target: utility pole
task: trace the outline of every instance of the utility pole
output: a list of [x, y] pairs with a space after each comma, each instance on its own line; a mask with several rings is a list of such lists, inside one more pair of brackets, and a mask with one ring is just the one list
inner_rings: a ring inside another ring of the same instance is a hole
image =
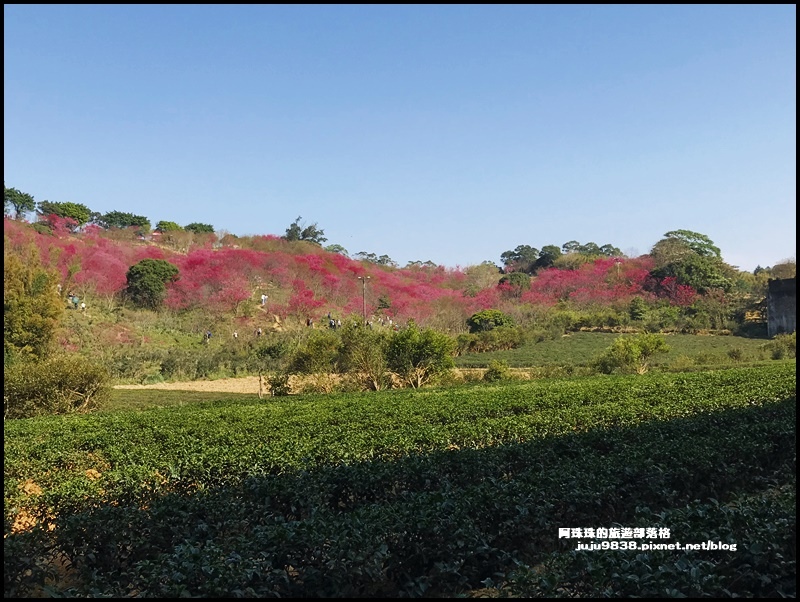
[[370, 278], [370, 276], [358, 276], [357, 278], [362, 281], [362, 295], [363, 313], [363, 317], [364, 325], [368, 324], [367, 323], [366, 306], [366, 283]]

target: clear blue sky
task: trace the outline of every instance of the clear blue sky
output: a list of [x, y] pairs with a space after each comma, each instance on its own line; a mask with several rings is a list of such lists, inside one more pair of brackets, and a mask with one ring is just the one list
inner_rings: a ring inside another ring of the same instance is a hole
[[456, 268], [500, 259], [501, 253], [522, 244], [537, 247], [568, 242], [611, 244], [631, 255], [645, 254], [668, 230], [685, 229], [708, 235], [721, 250], [725, 261], [748, 271], [796, 256], [796, 5], [394, 5], [4, 5], [4, 10], [4, 182], [41, 200], [79, 202], [100, 213], [117, 210], [180, 223], [202, 222], [237, 235], [282, 234], [297, 217], [322, 229], [329, 244], [390, 257], [401, 265], [418, 259]]

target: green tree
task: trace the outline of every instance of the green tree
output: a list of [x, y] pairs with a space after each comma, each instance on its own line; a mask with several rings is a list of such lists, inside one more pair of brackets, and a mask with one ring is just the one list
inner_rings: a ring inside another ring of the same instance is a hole
[[26, 212], [31, 212], [35, 210], [36, 204], [33, 196], [27, 193], [22, 192], [15, 188], [9, 188], [4, 186], [4, 214], [8, 213], [10, 207], [14, 208], [15, 219], [20, 220]]
[[531, 274], [535, 271], [536, 262], [540, 254], [539, 250], [528, 245], [519, 245], [512, 251], [506, 251], [501, 254], [501, 260], [507, 269], [517, 272], [523, 272]]
[[387, 345], [386, 359], [388, 368], [392, 371], [404, 382], [414, 388], [418, 388], [448, 372], [454, 367], [453, 357], [456, 347], [455, 341], [447, 335], [428, 328], [421, 330], [412, 320], [407, 327], [393, 333]]
[[129, 299], [139, 307], [154, 309], [160, 307], [166, 293], [166, 284], [178, 279], [179, 271], [176, 266], [164, 260], [158, 259], [144, 259], [130, 267], [126, 275], [127, 285], [126, 292]]
[[508, 285], [511, 290], [511, 296], [518, 298], [522, 295], [523, 292], [529, 290], [530, 288], [531, 277], [525, 272], [513, 272], [505, 275], [500, 278], [499, 285]]
[[379, 297], [377, 304], [377, 310], [388, 309], [392, 307], [390, 298], [384, 294]]
[[593, 242], [589, 242], [584, 245], [581, 245], [578, 252], [584, 255], [595, 256], [602, 255], [601, 249], [597, 244]]
[[724, 274], [724, 264], [717, 258], [706, 256], [702, 256], [692, 253], [680, 260], [652, 270], [650, 275], [660, 282], [665, 278], [674, 277], [679, 284], [690, 286], [703, 295], [713, 289], [730, 290], [732, 283]]
[[435, 269], [439, 267], [437, 264], [430, 260], [423, 261], [419, 260], [414, 260], [407, 262], [405, 268], [410, 268]]
[[155, 231], [160, 232], [184, 231], [184, 228], [175, 222], [173, 221], [166, 221], [162, 220], [156, 224]]
[[134, 228], [143, 233], [150, 232], [151, 224], [149, 219], [144, 216], [136, 215], [127, 212], [111, 211], [92, 220], [104, 229], [119, 228], [117, 229]]
[[307, 374], [327, 374], [339, 371], [338, 360], [340, 352], [341, 340], [337, 333], [328, 329], [313, 330], [300, 348], [296, 352], [291, 363], [291, 371]]
[[194, 222], [185, 226], [184, 230], [195, 233], [214, 233], [215, 231], [213, 225], [207, 224]]
[[251, 361], [255, 363], [259, 378], [259, 389], [258, 393], [259, 399], [263, 398], [266, 380], [271, 396], [283, 396], [289, 394], [289, 380], [284, 368], [291, 354], [291, 346], [285, 338], [268, 339], [252, 348]]
[[595, 366], [600, 372], [608, 374], [617, 371], [625, 373], [634, 372], [641, 375], [648, 371], [651, 358], [656, 354], [667, 353], [670, 349], [662, 335], [654, 334], [641, 334], [633, 336], [622, 336], [615, 339], [610, 347], [599, 357], [594, 362]]
[[554, 263], [562, 254], [561, 249], [555, 245], [547, 245], [542, 248], [536, 261], [535, 268], [537, 271], [551, 267]]
[[325, 247], [324, 248], [325, 251], [342, 255], [349, 258], [349, 252], [341, 245], [337, 244], [333, 244]]
[[610, 244], [604, 244], [599, 250], [602, 255], [609, 257], [619, 257], [623, 255], [622, 251], [618, 248]]
[[367, 389], [376, 391], [388, 388], [391, 383], [388, 373], [386, 354], [390, 335], [385, 331], [365, 327], [361, 324], [361, 320], [351, 320], [346, 322], [341, 332], [342, 350], [342, 368], [347, 372], [354, 375], [361, 380]]
[[66, 202], [52, 202], [44, 200], [38, 203], [38, 211], [42, 216], [53, 215], [74, 220], [79, 227], [88, 223], [92, 215], [92, 211], [86, 206], [80, 203]]
[[370, 253], [363, 251], [354, 254], [354, 259], [361, 261], [367, 261], [379, 265], [391, 267], [396, 267], [399, 265], [387, 255], [378, 256], [374, 253]]
[[696, 254], [686, 242], [672, 238], [666, 238], [657, 242], [650, 251], [650, 255], [654, 262], [654, 269], [658, 269], [668, 265], [683, 261], [686, 258]]
[[647, 304], [642, 298], [637, 296], [631, 299], [629, 306], [629, 314], [632, 320], [643, 320], [646, 315], [648, 308]]
[[475, 313], [467, 320], [467, 324], [471, 333], [484, 332], [503, 326], [511, 326], [515, 323], [511, 317], [499, 310], [493, 309], [487, 309]]
[[719, 250], [707, 236], [686, 230], [678, 230], [665, 233], [665, 238], [657, 242], [653, 247], [650, 254], [654, 261], [654, 268], [649, 272], [656, 282], [660, 282], [667, 278], [674, 277], [678, 284], [690, 286], [702, 294], [714, 289], [730, 290], [733, 284], [731, 276], [735, 271], [722, 261]]
[[8, 239], [4, 236], [4, 366], [13, 363], [18, 359], [29, 359], [38, 360], [47, 356], [54, 347], [57, 333], [64, 311], [64, 305], [57, 288], [59, 280], [56, 272], [46, 269], [41, 263], [37, 247], [31, 244], [13, 249]]
[[301, 225], [302, 217], [298, 216], [297, 218], [286, 230], [284, 238], [289, 241], [305, 241], [314, 243], [320, 245], [328, 239], [324, 237], [324, 230], [318, 228], [316, 223], [307, 226], [304, 224]]
[[720, 249], [714, 245], [713, 241], [707, 236], [703, 234], [687, 230], [681, 230], [666, 232], [664, 236], [666, 239], [677, 240], [684, 243], [696, 254], [703, 257], [713, 257], [721, 260]]

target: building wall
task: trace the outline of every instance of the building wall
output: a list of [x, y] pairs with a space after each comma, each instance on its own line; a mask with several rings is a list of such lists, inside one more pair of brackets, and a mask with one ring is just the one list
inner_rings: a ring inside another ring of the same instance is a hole
[[796, 331], [796, 278], [788, 278], [786, 279], [773, 279], [768, 282], [767, 304], [768, 322], [767, 320], [768, 334], [771, 337], [781, 333], [791, 333]]

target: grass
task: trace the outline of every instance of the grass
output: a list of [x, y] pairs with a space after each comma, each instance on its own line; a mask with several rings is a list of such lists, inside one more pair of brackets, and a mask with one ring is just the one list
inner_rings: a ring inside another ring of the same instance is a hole
[[[506, 361], [510, 367], [529, 367], [553, 365], [565, 365], [584, 366], [606, 350], [618, 336], [633, 336], [610, 333], [576, 332], [565, 335], [559, 339], [527, 343], [517, 349], [504, 351], [468, 354], [455, 358], [456, 367], [469, 368], [487, 367], [491, 360]], [[654, 357], [652, 366], [668, 366], [678, 358], [688, 358], [698, 364], [731, 363], [728, 352], [738, 348], [742, 353], [741, 362], [750, 362], [769, 359], [769, 354], [762, 348], [769, 340], [747, 338], [729, 335], [713, 335], [670, 334], [664, 336], [670, 348], [668, 353]]]

